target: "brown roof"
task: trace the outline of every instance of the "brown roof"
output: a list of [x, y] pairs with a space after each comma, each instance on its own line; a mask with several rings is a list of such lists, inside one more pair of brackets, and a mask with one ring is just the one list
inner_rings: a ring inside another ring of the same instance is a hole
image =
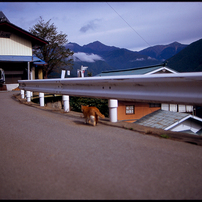
[[33, 46], [36, 45], [42, 46], [49, 43], [45, 40], [39, 37], [34, 35], [27, 31], [11, 23], [10, 22], [3, 13], [4, 12], [0, 11], [0, 26], [1, 30], [14, 33], [21, 36], [22, 37], [26, 38], [31, 41]]

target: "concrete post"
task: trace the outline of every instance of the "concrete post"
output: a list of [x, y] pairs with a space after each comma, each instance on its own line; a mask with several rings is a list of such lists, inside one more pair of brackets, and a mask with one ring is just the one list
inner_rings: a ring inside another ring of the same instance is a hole
[[43, 70], [42, 69], [38, 69], [38, 79], [43, 79]]
[[27, 74], [28, 80], [30, 80], [30, 76], [31, 78], [30, 73], [30, 62], [28, 62], [27, 65], [27, 70], [28, 76]]
[[61, 73], [61, 79], [64, 79], [65, 77], [65, 75], [66, 71], [64, 70], [62, 70]]
[[83, 79], [85, 71], [83, 70], [81, 70], [81, 76]]
[[26, 91], [27, 102], [31, 102], [31, 92], [30, 91]]
[[69, 112], [70, 111], [69, 102], [69, 97], [70, 96], [66, 95], [61, 96], [63, 97], [64, 111], [65, 112]]
[[24, 90], [21, 90], [21, 98], [24, 99], [25, 98], [24, 94]]
[[44, 93], [39, 93], [40, 102], [40, 106], [43, 107], [44, 107]]
[[117, 122], [117, 114], [118, 100], [113, 99], [109, 99], [108, 102], [109, 112], [110, 122]]
[[35, 67], [32, 67], [31, 70], [30, 74], [30, 78], [31, 80], [35, 80]]

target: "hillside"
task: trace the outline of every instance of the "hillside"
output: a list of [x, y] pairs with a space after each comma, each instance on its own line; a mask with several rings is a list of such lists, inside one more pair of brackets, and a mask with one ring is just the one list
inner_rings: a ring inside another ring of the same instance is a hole
[[193, 72], [202, 71], [202, 39], [199, 40], [192, 43], [177, 54], [166, 61], [168, 61], [167, 65], [171, 68], [177, 71], [182, 72]]
[[146, 55], [141, 54], [137, 52], [132, 51], [125, 49], [118, 49], [116, 50], [104, 53], [102, 55], [106, 62], [114, 69], [125, 69], [150, 65], [152, 65], [160, 63], [161, 62], [157, 60], [149, 57]]
[[67, 44], [66, 45], [65, 47], [70, 49], [72, 51], [77, 52], [94, 53], [95, 55], [95, 53], [99, 54], [97, 53], [107, 52], [115, 50], [120, 49], [120, 48], [112, 46], [109, 46], [105, 45], [98, 41], [97, 41], [90, 43], [86, 45], [81, 46], [75, 43], [71, 43], [71, 42]]
[[83, 46], [84, 49], [89, 49], [97, 53], [104, 52], [108, 51], [106, 52], [113, 51], [119, 49], [119, 48], [112, 46], [107, 46], [98, 41], [96, 41], [94, 42]]
[[167, 45], [159, 45], [147, 48], [141, 51], [138, 52], [145, 55], [147, 55], [158, 60], [164, 61], [165, 60], [173, 56], [174, 55], [175, 55], [186, 47], [188, 46], [186, 45], [184, 45], [177, 42], [172, 43]]
[[81, 65], [88, 66], [88, 70], [84, 72], [86, 77], [89, 72], [94, 76], [104, 71], [122, 69], [126, 69], [160, 64], [165, 60], [169, 61], [167, 65], [177, 71], [201, 71], [201, 49], [200, 40], [197, 42], [195, 42], [190, 45], [186, 45], [175, 42], [171, 43], [167, 45], [159, 45], [147, 48], [138, 52], [139, 51], [131, 51], [123, 48], [119, 48], [114, 46], [109, 46], [105, 45], [98, 41], [93, 42], [86, 45], [81, 46], [75, 43], [71, 43], [66, 44], [66, 48], [68, 48], [72, 51], [74, 51], [73, 59], [74, 61], [74, 66], [72, 71], [71, 69], [71, 76], [77, 76], [77, 69], [80, 69]]
[[93, 76], [98, 74], [104, 71], [118, 69], [125, 69], [150, 65], [159, 64], [160, 62], [161, 61], [155, 59], [139, 53], [136, 51], [132, 51], [125, 49], [112, 46], [107, 46], [98, 41], [82, 46], [77, 45], [79, 44], [73, 43], [69, 43], [65, 46], [74, 52], [74, 57], [73, 55], [74, 63], [74, 69], [72, 72], [73, 75], [75, 75], [76, 69], [80, 69], [81, 65], [88, 66], [88, 70], [84, 73], [87, 75], [87, 72], [92, 72]]

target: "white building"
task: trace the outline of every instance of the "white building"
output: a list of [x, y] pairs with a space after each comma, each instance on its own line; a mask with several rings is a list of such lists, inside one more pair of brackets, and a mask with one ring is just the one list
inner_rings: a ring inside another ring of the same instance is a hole
[[185, 113], [175, 112], [160, 110], [158, 110], [154, 112], [143, 117], [135, 122], [135, 123], [146, 126], [168, 130], [178, 132], [184, 132], [193, 134], [202, 135], [202, 119], [198, 117]]
[[[36, 75], [35, 69], [40, 76], [42, 72], [42, 68], [38, 67], [38, 65], [45, 65], [46, 63], [38, 58], [32, 55], [32, 51], [33, 47], [39, 47], [48, 44], [48, 42], [32, 34], [13, 24], [6, 18], [2, 11], [0, 11], [0, 68], [4, 69], [5, 75], [5, 84], [14, 84], [18, 85], [18, 80], [35, 78], [35, 73]], [[39, 62], [37, 63], [34, 62]]]

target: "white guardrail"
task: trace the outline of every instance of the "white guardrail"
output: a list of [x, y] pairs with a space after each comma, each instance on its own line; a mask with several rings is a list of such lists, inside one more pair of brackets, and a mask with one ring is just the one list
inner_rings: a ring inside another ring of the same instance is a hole
[[128, 101], [158, 102], [163, 103], [188, 104], [195, 105], [202, 105], [202, 72], [194, 72], [190, 73], [163, 74], [118, 76], [92, 77], [76, 78], [54, 79], [26, 80], [19, 80], [19, 88], [23, 90], [30, 91], [74, 96], [87, 97], [108, 99], [112, 99]]

